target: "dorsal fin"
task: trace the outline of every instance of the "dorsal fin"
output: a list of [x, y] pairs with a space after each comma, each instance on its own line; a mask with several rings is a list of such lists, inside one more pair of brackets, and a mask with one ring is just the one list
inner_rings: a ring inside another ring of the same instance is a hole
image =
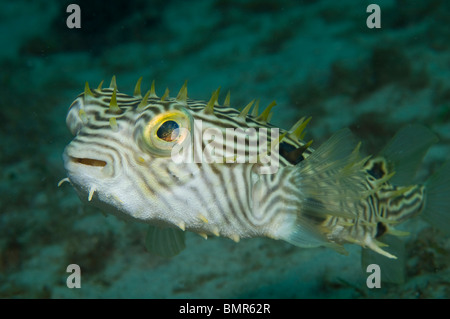
[[420, 125], [411, 124], [404, 127], [396, 133], [394, 137], [391, 139], [379, 154], [387, 160], [387, 172], [395, 171], [396, 175], [392, 178], [392, 183], [396, 185], [407, 185], [412, 182], [425, 154], [426, 154], [429, 148], [439, 140], [435, 134], [425, 127]]

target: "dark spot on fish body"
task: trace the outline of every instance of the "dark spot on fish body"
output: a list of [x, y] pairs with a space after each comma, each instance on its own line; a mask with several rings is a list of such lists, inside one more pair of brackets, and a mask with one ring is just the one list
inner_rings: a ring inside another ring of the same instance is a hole
[[287, 143], [283, 142], [280, 143], [279, 151], [280, 155], [292, 164], [295, 165], [299, 163], [304, 160], [304, 158], [302, 154], [304, 150], [300, 147], [301, 148], [296, 148], [293, 146]]
[[386, 170], [385, 172], [384, 166], [382, 161], [374, 161], [372, 167], [366, 171], [370, 174], [370, 175], [377, 179], [380, 179], [386, 175]]
[[377, 231], [375, 237], [375, 238], [379, 238], [380, 237], [384, 234], [386, 233], [387, 229], [387, 228], [382, 222], [378, 222], [377, 225]]

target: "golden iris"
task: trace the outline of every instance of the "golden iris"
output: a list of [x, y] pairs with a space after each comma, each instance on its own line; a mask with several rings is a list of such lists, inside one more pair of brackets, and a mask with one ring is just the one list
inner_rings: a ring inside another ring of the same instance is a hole
[[188, 140], [185, 138], [190, 138], [190, 132], [192, 125], [192, 117], [188, 111], [183, 108], [179, 109], [173, 109], [154, 116], [143, 128], [143, 132], [141, 134], [143, 144], [151, 153], [161, 156], [166, 156], [171, 155], [172, 148], [177, 144], [181, 144]]

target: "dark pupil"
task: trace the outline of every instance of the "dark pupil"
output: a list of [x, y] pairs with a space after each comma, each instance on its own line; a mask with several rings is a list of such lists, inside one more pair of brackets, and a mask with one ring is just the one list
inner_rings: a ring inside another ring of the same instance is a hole
[[174, 140], [178, 137], [179, 131], [179, 125], [174, 121], [165, 121], [159, 128], [156, 133], [159, 138], [168, 142], [170, 142]]

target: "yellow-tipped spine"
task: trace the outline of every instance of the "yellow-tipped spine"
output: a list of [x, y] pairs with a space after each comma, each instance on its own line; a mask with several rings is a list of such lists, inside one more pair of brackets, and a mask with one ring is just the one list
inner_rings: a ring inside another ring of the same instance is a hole
[[156, 96], [155, 87], [155, 80], [153, 80], [151, 86], [150, 93], [150, 97], [153, 98], [158, 98], [157, 94]]
[[116, 94], [117, 96], [117, 88], [114, 88], [113, 94], [112, 94], [109, 107], [109, 110], [114, 113], [121, 113], [121, 110], [119, 106], [118, 107], [117, 99]]
[[97, 89], [99, 91], [103, 90], [102, 89], [102, 85], [103, 87], [104, 80], [102, 80], [98, 86]]
[[231, 238], [234, 242], [238, 243], [240, 240], [240, 239], [239, 235], [235, 234], [234, 234], [230, 236], [230, 240]]
[[117, 132], [119, 129], [116, 118], [115, 117], [111, 117], [109, 120], [109, 123], [111, 127], [114, 132]]
[[180, 103], [184, 105], [187, 105], [187, 80], [186, 80], [180, 90], [176, 98], [176, 100]]
[[80, 109], [78, 113], [81, 120], [84, 125], [86, 125], [88, 122], [88, 118], [86, 112], [82, 109]]
[[215, 91], [213, 92], [211, 98], [208, 102], [204, 110], [205, 113], [208, 114], [213, 114], [214, 110], [214, 106], [218, 105], [217, 103], [220, 91], [220, 87]]
[[185, 222], [181, 221], [176, 224], [182, 231], [185, 231]]
[[256, 117], [258, 116], [259, 106], [260, 100], [258, 100], [260, 99], [256, 100], [256, 102], [251, 114], [252, 116]]
[[200, 214], [199, 213], [198, 217], [202, 222], [206, 223], [210, 222], [208, 220], [204, 215]]
[[212, 232], [215, 236], [219, 237], [220, 236], [219, 229], [217, 226], [214, 226], [212, 230]]
[[136, 97], [140, 98], [142, 97], [141, 92], [141, 84], [143, 77], [140, 77], [137, 82], [134, 90], [134, 94], [132, 94]]
[[298, 140], [303, 139], [304, 135], [304, 130], [312, 118], [313, 117], [310, 117], [300, 123], [293, 131], [291, 134], [291, 137], [296, 139]]
[[224, 106], [229, 107], [230, 107], [230, 94], [231, 96], [230, 89], [227, 93], [226, 97], [223, 103]]
[[116, 78], [114, 74], [113, 76], [110, 83], [109, 88], [114, 89], [118, 90], [117, 89]]
[[247, 115], [255, 101], [256, 100], [252, 100], [248, 105], [244, 107], [244, 108], [239, 115], [239, 119], [240, 118], [245, 120]]
[[168, 88], [166, 88], [165, 92], [161, 98], [160, 102], [161, 100], [161, 102], [164, 101], [165, 101], [165, 99], [169, 96], [169, 92], [170, 92]]
[[88, 82], [86, 80], [85, 85], [84, 96], [85, 98], [89, 96], [95, 97], [94, 96], [94, 95], [90, 89]]
[[272, 101], [261, 114], [260, 116], [256, 118], [258, 121], [267, 122], [271, 110], [276, 104], [276, 102], [274, 101]]
[[143, 110], [148, 103], [148, 99], [151, 94], [151, 90], [149, 90], [142, 99], [137, 108], [138, 112], [139, 111]]

